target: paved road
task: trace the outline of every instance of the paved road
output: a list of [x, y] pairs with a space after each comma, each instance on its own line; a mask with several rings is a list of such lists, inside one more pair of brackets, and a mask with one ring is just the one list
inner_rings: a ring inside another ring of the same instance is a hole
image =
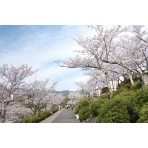
[[63, 110], [64, 109], [60, 110], [50, 116], [39, 123], [51, 123]]
[[63, 109], [62, 112], [50, 123], [80, 123], [76, 118], [76, 117], [72, 109]]
[[44, 120], [39, 123], [80, 123], [79, 120], [77, 120], [75, 115], [72, 109], [64, 109], [60, 110]]

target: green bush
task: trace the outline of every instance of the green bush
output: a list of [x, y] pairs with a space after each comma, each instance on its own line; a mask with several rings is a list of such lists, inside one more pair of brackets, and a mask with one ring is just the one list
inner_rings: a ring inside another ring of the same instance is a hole
[[79, 103], [76, 103], [75, 108], [75, 112], [73, 113], [78, 114], [79, 110], [80, 110], [80, 106]]
[[90, 111], [91, 105], [93, 101], [92, 98], [83, 98], [85, 99], [81, 99], [75, 106], [75, 114], [78, 114], [79, 115], [79, 119], [82, 123], [83, 120], [85, 120], [90, 117]]
[[42, 111], [35, 115], [29, 116], [24, 118], [21, 122], [22, 123], [37, 123], [45, 119], [51, 115], [53, 113], [57, 112], [58, 111], [58, 107], [55, 107], [50, 110], [48, 111]]
[[93, 101], [92, 98], [84, 98], [80, 100], [75, 106], [75, 114], [78, 114], [80, 109], [86, 106], [89, 106], [90, 107]]
[[107, 95], [105, 96], [104, 96], [92, 102], [90, 112], [92, 117], [96, 117], [99, 116], [101, 106], [102, 108], [104, 104], [109, 100]]
[[58, 111], [60, 109], [56, 106], [51, 109], [52, 113], [54, 113]]
[[83, 98], [85, 99], [81, 99], [79, 102], [79, 103], [81, 107], [85, 106], [89, 106], [91, 104], [92, 100], [92, 98]]
[[89, 118], [90, 116], [90, 110], [89, 106], [83, 106], [79, 111], [79, 119], [81, 122]]
[[134, 103], [133, 102], [134, 98], [138, 95], [137, 94], [136, 90], [128, 90], [126, 89], [121, 92], [122, 93], [117, 94], [114, 98], [118, 99], [122, 99], [127, 102], [127, 110], [130, 116], [130, 121], [131, 123], [135, 123], [139, 118], [139, 113], [138, 113], [136, 108], [135, 107]]
[[140, 117], [137, 122], [138, 123], [148, 123], [148, 104], [145, 104], [142, 108], [142, 109], [139, 114], [140, 116]]
[[148, 122], [148, 114], [147, 116], [148, 111], [147, 107], [148, 107], [148, 97], [148, 86], [142, 87], [140, 81], [135, 82], [134, 86], [130, 85], [129, 81], [128, 81], [122, 85], [120, 85], [120, 89], [113, 93], [111, 100], [110, 98], [109, 100], [109, 96], [104, 94], [99, 99], [95, 100], [90, 100], [87, 98], [83, 99], [76, 104], [75, 108], [75, 112], [80, 114], [79, 115], [81, 120], [85, 120], [90, 117], [97, 117], [97, 121], [100, 122], [107, 123], [105, 122], [116, 123], [126, 123], [131, 122], [129, 123], [144, 122]]
[[[97, 115], [98, 113], [97, 121], [100, 122], [104, 122], [104, 123], [108, 122], [112, 123], [117, 122], [115, 123], [120, 123], [124, 122], [124, 123], [133, 121], [133, 115], [134, 113], [129, 112], [129, 108], [131, 107], [131, 101], [133, 97], [134, 99], [135, 93], [134, 91], [130, 91], [127, 89], [123, 89], [123, 88], [114, 93], [112, 99], [108, 99], [104, 100], [104, 103], [102, 100], [102, 103], [98, 101], [98, 106]], [[100, 100], [101, 102], [101, 99]]]
[[[113, 92], [112, 98], [114, 98], [115, 96], [120, 95], [120, 93], [123, 93], [124, 92], [126, 94], [129, 91], [128, 88], [122, 87], [120, 89], [117, 89], [117, 91]], [[122, 94], [121, 95], [122, 95]]]
[[140, 89], [135, 92], [135, 96], [132, 100], [132, 104], [139, 110], [141, 110], [141, 109], [148, 101], [148, 87], [144, 86], [146, 87], [144, 87]]
[[41, 113], [37, 114], [37, 121], [39, 122], [45, 119], [51, 115], [51, 111], [45, 111], [43, 112], [44, 111], [40, 112]]
[[95, 103], [95, 106], [93, 103], [91, 110], [93, 110], [92, 114], [95, 116], [97, 115], [98, 116], [97, 119], [98, 122], [111, 122], [109, 123], [116, 122], [128, 122], [132, 123], [141, 122], [147, 122], [148, 120], [146, 113], [147, 113], [147, 110], [145, 105], [148, 104], [148, 87], [143, 87], [142, 89], [138, 81], [136, 85], [135, 83], [135, 87], [134, 85], [131, 90], [125, 89], [120, 90], [113, 94], [113, 98], [109, 100], [106, 100], [106, 102], [102, 103], [102, 106], [100, 101], [100, 104], [99, 101]]
[[[142, 118], [144, 117], [141, 117], [145, 115], [144, 114], [143, 107], [147, 104], [148, 104], [148, 87], [146, 86], [142, 88], [135, 91], [135, 96], [131, 101], [131, 105], [132, 105], [135, 112], [138, 116], [137, 122], [141, 122], [140, 121], [142, 122]], [[141, 113], [142, 111], [143, 113]]]
[[29, 116], [24, 118], [21, 122], [22, 123], [37, 123], [37, 119], [36, 115], [32, 115], [34, 116]]
[[113, 99], [106, 101], [103, 106], [99, 109], [99, 116], [97, 118], [97, 122], [106, 123], [129, 123], [130, 121], [130, 116], [127, 110], [127, 102], [123, 99]]

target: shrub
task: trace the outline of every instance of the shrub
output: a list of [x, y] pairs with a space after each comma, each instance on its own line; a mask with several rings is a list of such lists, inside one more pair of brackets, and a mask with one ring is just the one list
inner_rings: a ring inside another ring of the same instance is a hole
[[92, 98], [83, 98], [85, 99], [81, 99], [75, 106], [75, 113], [78, 114], [80, 109], [86, 106], [89, 106], [90, 107], [93, 101]]
[[128, 90], [126, 89], [124, 90], [120, 93], [113, 97], [117, 99], [122, 99], [127, 102], [127, 110], [130, 116], [130, 121], [131, 123], [135, 123], [139, 118], [139, 115], [136, 109], [135, 108], [134, 103], [133, 105], [132, 101], [136, 96], [136, 91], [132, 90]]
[[[148, 104], [148, 87], [146, 86], [142, 88], [135, 91], [135, 96], [131, 101], [131, 105], [132, 105], [135, 112], [138, 116], [139, 118], [137, 119], [138, 121], [137, 122], [143, 121], [141, 120], [143, 119], [138, 119], [142, 117], [140, 116], [143, 116], [144, 112], [145, 111], [142, 111], [143, 110], [144, 105]], [[142, 114], [141, 111], [143, 112]]]
[[80, 110], [80, 106], [78, 102], [75, 106], [74, 112], [75, 110], [75, 112], [73, 113], [78, 114], [79, 110]]
[[106, 103], [100, 108], [99, 112], [99, 116], [97, 117], [97, 121], [103, 123], [126, 123], [130, 122], [130, 116], [127, 110], [127, 102], [123, 99], [113, 99], [106, 101]]
[[[141, 88], [140, 82], [136, 82], [138, 83], [134, 85], [131, 90], [127, 90], [127, 89], [124, 90], [119, 93], [114, 94], [114, 97], [109, 104], [109, 102], [103, 107], [105, 108], [101, 110], [103, 111], [102, 113], [106, 119], [107, 115], [110, 119], [109, 119], [105, 121], [103, 120], [102, 116], [103, 118], [102, 114], [100, 120], [98, 117], [98, 121], [101, 122], [115, 122], [115, 119], [113, 121], [111, 117], [111, 115], [112, 117], [114, 113], [115, 115], [116, 109], [114, 106], [114, 102], [115, 104], [117, 100], [120, 101], [120, 106], [117, 106], [118, 108], [119, 113], [118, 114], [122, 114], [123, 117], [127, 116], [127, 118], [130, 117], [129, 120], [129, 122], [134, 123], [138, 122], [142, 122], [142, 121], [146, 122], [146, 120], [147, 116], [143, 114], [147, 113], [146, 112], [146, 107], [144, 108], [143, 109], [144, 105], [148, 104], [148, 87], [144, 86], [146, 87]], [[123, 121], [126, 122], [126, 120], [118, 120], [121, 118], [119, 117], [118, 117], [119, 119], [117, 120], [116, 121], [121, 122]], [[113, 101], [116, 100], [115, 102]], [[123, 110], [124, 107], [124, 112]], [[117, 115], [119, 116], [121, 115]]]
[[[54, 114], [57, 110], [58, 112], [58, 107], [55, 107], [50, 110], [48, 111], [42, 111], [35, 115], [29, 116], [25, 118], [20, 122], [22, 123], [37, 123], [45, 119], [51, 115], [53, 112]], [[52, 113], [50, 112], [52, 111]]]
[[91, 104], [92, 100], [92, 98], [83, 98], [85, 99], [81, 99], [79, 102], [79, 103], [81, 107], [85, 106], [89, 106]]
[[43, 111], [38, 114], [37, 115], [37, 121], [39, 122], [43, 120], [51, 115], [51, 111], [50, 110], [48, 111], [44, 111], [43, 113]]
[[[128, 88], [122, 87], [120, 89], [117, 89], [117, 91], [113, 92], [112, 98], [114, 98], [115, 96], [120, 95], [120, 93], [123, 93], [124, 92], [124, 94], [127, 94], [128, 91], [129, 91]], [[122, 95], [122, 94], [121, 95]]]
[[89, 118], [90, 116], [90, 110], [89, 106], [86, 106], [82, 107], [79, 111], [79, 119], [81, 122]]
[[91, 105], [93, 101], [92, 98], [85, 98], [83, 99], [82, 99], [76, 104], [75, 109], [75, 114], [79, 114], [79, 118], [81, 122], [84, 120], [85, 120], [90, 117], [90, 111]]
[[129, 112], [129, 108], [131, 107], [131, 101], [133, 97], [134, 99], [135, 93], [134, 91], [130, 91], [127, 89], [121, 88], [123, 89], [121, 89], [114, 93], [112, 99], [108, 99], [104, 100], [104, 103], [102, 100], [102, 104], [98, 102], [98, 106], [97, 115], [98, 113], [97, 121], [100, 122], [105, 122], [103, 123], [110, 122], [110, 123], [117, 122], [119, 123], [124, 122], [129, 122], [133, 121], [133, 112]]
[[139, 114], [140, 114], [140, 118], [138, 119], [137, 123], [148, 123], [148, 104], [145, 104]]
[[132, 100], [133, 106], [134, 104], [137, 108], [138, 109], [142, 109], [140, 108], [144, 106], [142, 105], [145, 105], [148, 101], [148, 87], [144, 87], [136, 91], [134, 99]]
[[99, 116], [100, 108], [103, 107], [104, 104], [109, 100], [107, 95], [105, 96], [104, 96], [100, 98], [97, 100], [93, 101], [91, 107], [90, 112], [92, 117], [96, 117]]
[[36, 123], [37, 122], [37, 118], [34, 114], [33, 116], [29, 116], [24, 118], [21, 122], [22, 123]]
[[60, 109], [56, 106], [51, 109], [52, 113], [54, 113], [58, 111]]
[[[108, 99], [108, 97], [107, 95], [103, 95], [100, 99], [97, 100], [92, 102], [90, 112], [92, 116], [93, 117], [97, 117], [97, 121], [100, 122], [106, 123], [107, 122], [113, 123], [115, 122], [122, 123], [131, 122], [129, 123], [144, 122], [148, 122], [148, 108], [147, 110], [148, 104], [148, 86], [142, 87], [140, 81], [137, 81], [134, 86], [130, 86], [131, 89], [129, 89], [129, 84], [127, 83], [126, 83], [122, 86], [120, 86], [120, 89], [113, 93], [112, 98], [113, 99]], [[128, 86], [126, 89], [127, 84]]]

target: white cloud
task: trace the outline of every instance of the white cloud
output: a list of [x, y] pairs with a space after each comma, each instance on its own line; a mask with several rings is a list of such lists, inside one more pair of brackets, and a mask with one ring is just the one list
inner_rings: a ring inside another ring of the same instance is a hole
[[[11, 51], [4, 48], [0, 54], [0, 65], [6, 64], [10, 65], [19, 66], [23, 64], [26, 64], [33, 67], [35, 69], [40, 69], [35, 77], [39, 79], [44, 79], [48, 78], [60, 80], [60, 82], [63, 86], [61, 85], [60, 84], [59, 89], [72, 88], [73, 86], [73, 90], [76, 86], [73, 85], [75, 85], [75, 81], [80, 81], [85, 80], [85, 76], [80, 76], [80, 77], [75, 74], [75, 70], [71, 69], [62, 68], [57, 65], [53, 62], [59, 59], [64, 60], [64, 59], [68, 59], [68, 57], [73, 57], [76, 53], [72, 52], [79, 49], [80, 48], [77, 43], [72, 39], [76, 37], [76, 35], [81, 35], [85, 34], [86, 35], [90, 34], [90, 30], [83, 26], [63, 26], [62, 29], [53, 36], [50, 32], [44, 31], [46, 32], [41, 32], [34, 27], [30, 28], [37, 34], [33, 35], [31, 33], [27, 34], [27, 33], [22, 36], [15, 42], [16, 41], [10, 43], [9, 48], [12, 47]], [[64, 82], [66, 82], [66, 83], [65, 87]], [[1, 43], [1, 47], [2, 49], [2, 45]]]

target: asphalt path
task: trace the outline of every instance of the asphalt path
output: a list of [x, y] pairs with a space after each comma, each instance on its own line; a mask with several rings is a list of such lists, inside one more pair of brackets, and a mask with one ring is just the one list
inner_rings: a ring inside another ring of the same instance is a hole
[[70, 109], [63, 109], [62, 112], [50, 123], [80, 123], [80, 121], [76, 119], [76, 117], [73, 110], [69, 108]]
[[73, 110], [69, 108], [70, 109], [64, 109], [66, 108], [63, 109], [58, 111], [49, 117], [39, 123], [80, 123], [80, 121], [76, 119], [76, 117]]
[[58, 111], [47, 118], [40, 122], [41, 123], [50, 123], [64, 110], [62, 109], [63, 110], [58, 110]]

